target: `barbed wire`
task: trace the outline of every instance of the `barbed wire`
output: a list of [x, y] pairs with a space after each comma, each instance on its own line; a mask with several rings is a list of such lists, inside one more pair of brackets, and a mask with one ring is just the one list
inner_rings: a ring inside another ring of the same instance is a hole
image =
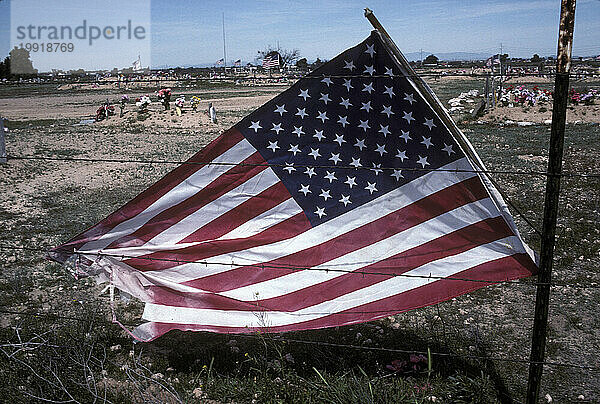
[[[418, 71], [414, 74], [393, 73], [393, 75], [383, 74], [364, 75], [340, 74], [325, 75], [321, 74], [294, 75], [248, 76], [182, 77], [145, 77], [141, 79], [137, 78], [85, 79], [73, 79], [69, 78], [34, 81], [8, 81], [2, 85], [26, 85], [55, 84], [59, 83], [66, 84], [112, 84], [159, 83], [175, 81], [179, 82], [230, 81], [292, 80], [321, 80], [325, 78], [336, 79], [381, 79], [430, 77], [437, 78], [453, 77], [484, 78], [500, 78], [507, 79], [527, 77], [536, 77], [547, 78], [565, 74], [552, 71], [544, 72], [520, 72], [516, 71], [503, 73], [491, 72], [442, 72]], [[600, 78], [600, 74], [588, 71], [575, 72], [571, 71], [568, 76], [575, 79], [585, 77]], [[593, 71], [595, 67], [585, 67]], [[464, 69], [471, 69], [471, 67], [465, 67]]]
[[[207, 266], [211, 265], [233, 267], [250, 267], [265, 270], [312, 271], [338, 273], [363, 276], [370, 275], [386, 277], [399, 277], [419, 279], [459, 281], [489, 284], [502, 284], [515, 285], [527, 287], [547, 286], [556, 287], [572, 287], [578, 289], [600, 289], [600, 285], [585, 285], [553, 282], [549, 283], [533, 282], [526, 283], [518, 280], [494, 280], [476, 279], [450, 276], [448, 277], [429, 275], [417, 275], [413, 274], [380, 272], [360, 270], [349, 270], [337, 268], [326, 268], [308, 267], [288, 265], [278, 265], [258, 263], [256, 264], [238, 264], [234, 262], [209, 262], [205, 260], [191, 260], [168, 258], [158, 258], [138, 256], [133, 256], [121, 254], [114, 254], [103, 252], [75, 252], [62, 250], [67, 254], [88, 257], [96, 257], [100, 258], [105, 257], [119, 259], [123, 260], [128, 259], [134, 259], [153, 262], [165, 262], [179, 264], [198, 264]], [[0, 244], [0, 250], [4, 249], [9, 250], [18, 250], [43, 253], [48, 254], [51, 250], [47, 249], [19, 246], [12, 246], [4, 244]], [[387, 259], [382, 260], [357, 262], [345, 264], [346, 265], [356, 264], [367, 265], [386, 261]]]
[[[353, 170], [381, 170], [388, 171], [399, 170], [421, 172], [442, 172], [465, 173], [488, 174], [525, 175], [529, 176], [556, 177], [600, 178], [600, 173], [581, 173], [573, 172], [551, 173], [540, 171], [500, 170], [454, 169], [432, 168], [404, 167], [400, 166], [388, 167], [378, 167], [330, 165], [295, 165], [292, 167], [307, 168], [336, 169]], [[202, 165], [256, 167], [271, 167], [286, 168], [290, 166], [283, 164], [257, 163], [224, 162], [204, 161], [162, 160], [142, 159], [125, 159], [103, 158], [67, 157], [37, 156], [32, 155], [7, 155], [7, 160], [28, 160], [51, 161], [77, 162], [104, 163], [122, 163], [157, 164], [180, 165]]]
[[[384, 352], [390, 353], [432, 355], [432, 356], [463, 359], [492, 361], [509, 363], [528, 364], [534, 363], [547, 366], [573, 368], [585, 370], [600, 371], [600, 366], [574, 364], [566, 362], [550, 361], [538, 362], [520, 358], [512, 358], [496, 356], [465, 354], [459, 354], [447, 352], [425, 351], [391, 348], [349, 344], [343, 344], [321, 341], [299, 339], [282, 337], [278, 335], [265, 337], [264, 334], [259, 335], [235, 334], [235, 338], [244, 338], [264, 341], [265, 338], [290, 343], [305, 344], [335, 348], [351, 349]], [[68, 316], [64, 316], [57, 313], [46, 313], [6, 310], [0, 308], [0, 313], [11, 314], [20, 316], [47, 317], [72, 321], [85, 322], [93, 321], [90, 319]], [[129, 327], [136, 327], [136, 324], [120, 323]], [[114, 322], [104, 319], [108, 324]]]

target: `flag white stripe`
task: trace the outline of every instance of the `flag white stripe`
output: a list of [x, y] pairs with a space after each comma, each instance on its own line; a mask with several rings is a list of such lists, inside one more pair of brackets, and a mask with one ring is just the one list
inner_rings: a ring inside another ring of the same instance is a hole
[[[122, 237], [133, 233], [154, 217], [174, 205], [179, 203], [192, 196], [208, 185], [222, 174], [233, 167], [229, 165], [216, 165], [212, 164], [203, 167], [185, 179], [171, 190], [160, 198], [139, 214], [121, 223], [98, 239], [87, 243], [82, 246], [78, 251], [97, 251], [107, 247], [114, 241]], [[234, 146], [213, 160], [216, 163], [240, 163], [257, 151], [245, 138]]]
[[[313, 269], [332, 269], [341, 268], [348, 271], [353, 271], [377, 261], [381, 261], [462, 228], [491, 217], [495, 217], [499, 215], [492, 201], [485, 199], [459, 207], [385, 239], [349, 253], [325, 263], [313, 267]], [[280, 296], [342, 276], [345, 273], [308, 270], [297, 272], [258, 283], [221, 293], [221, 295], [243, 301], [252, 301], [258, 299], [267, 299]], [[365, 257], [372, 257], [371, 261], [365, 263]]]
[[216, 240], [219, 240], [245, 238], [253, 236], [269, 228], [302, 212], [302, 209], [294, 199], [290, 197], [290, 198], [277, 205], [234, 229]]
[[[439, 281], [435, 279], [400, 277], [394, 277], [328, 301], [293, 312], [283, 312], [277, 311], [269, 312], [259, 311], [255, 312], [203, 309], [169, 306], [147, 303], [144, 310], [143, 318], [149, 321], [166, 323], [187, 324], [200, 324], [210, 326], [239, 327], [272, 327], [296, 323], [315, 319], [370, 303]], [[408, 272], [407, 275], [419, 276], [448, 277], [486, 262], [524, 251], [522, 248], [511, 249], [522, 244], [517, 236], [510, 236], [497, 241], [476, 247], [465, 252], [428, 263]]]
[[199, 209], [163, 231], [147, 242], [144, 246], [155, 246], [167, 243], [175, 243], [184, 239], [202, 227], [246, 201], [259, 194], [268, 188], [280, 181], [271, 167], [261, 171], [240, 185]]
[[[249, 237], [277, 224], [303, 211], [294, 199], [290, 198], [269, 210], [247, 222], [216, 240], [220, 240]], [[154, 246], [147, 244], [143, 246], [131, 248], [114, 248], [102, 250], [106, 253], [121, 261], [120, 256], [128, 257], [137, 257], [162, 251], [182, 249], [213, 241], [214, 240], [205, 240], [198, 242], [174, 243], [164, 243], [158, 246]], [[163, 271], [158, 271], [159, 274]]]
[[[271, 261], [317, 245], [385, 216], [393, 212], [454, 184], [473, 177], [475, 173], [463, 172], [433, 171], [411, 182], [329, 221], [326, 226], [319, 226], [311, 228], [292, 238], [261, 246], [255, 247], [240, 251], [203, 259], [201, 263], [188, 263], [166, 269], [149, 272], [174, 281], [183, 282], [227, 271], [232, 268], [219, 264], [233, 262], [237, 265], [252, 265], [258, 263]], [[442, 168], [446, 170], [459, 169], [467, 170], [471, 167], [467, 159], [460, 159]], [[123, 249], [126, 256], [135, 251], [134, 247], [130, 249]], [[412, 190], [418, 189], [419, 193]]]

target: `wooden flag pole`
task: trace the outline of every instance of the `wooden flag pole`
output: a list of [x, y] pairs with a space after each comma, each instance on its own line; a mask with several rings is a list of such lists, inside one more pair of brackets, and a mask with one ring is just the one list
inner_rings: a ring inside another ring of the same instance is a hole
[[557, 69], [555, 83], [548, 166], [540, 260], [531, 353], [527, 394], [527, 404], [534, 404], [538, 402], [542, 376], [546, 342], [551, 278], [560, 187], [560, 176], [562, 168], [564, 137], [568, 96], [570, 67], [576, 0], [561, 0], [561, 9], [557, 55]]

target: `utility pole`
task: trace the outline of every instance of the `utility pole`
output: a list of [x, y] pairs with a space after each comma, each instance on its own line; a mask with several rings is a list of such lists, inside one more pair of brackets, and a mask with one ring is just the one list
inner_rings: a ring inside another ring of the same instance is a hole
[[223, 55], [224, 72], [226, 76], [227, 57], [226, 56], [226, 39], [225, 34], [224, 15], [224, 11], [222, 14], [222, 23], [223, 43]]
[[420, 52], [420, 62], [422, 68], [423, 65], [423, 50], [421, 47]]
[[562, 0], [560, 19], [554, 96], [545, 200], [544, 214], [537, 290], [527, 393], [527, 404], [537, 404], [539, 398], [547, 334], [551, 276], [558, 209], [564, 140], [568, 94], [576, 0]]

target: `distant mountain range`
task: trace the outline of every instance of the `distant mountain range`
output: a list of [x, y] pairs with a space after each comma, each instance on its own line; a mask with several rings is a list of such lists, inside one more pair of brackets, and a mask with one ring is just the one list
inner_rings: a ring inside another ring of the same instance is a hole
[[[423, 51], [422, 54], [424, 60], [428, 55], [433, 54], [438, 57], [439, 61], [455, 61], [478, 60], [485, 60], [493, 55], [486, 53], [459, 52], [433, 53], [435, 52], [427, 52]], [[404, 54], [406, 58], [410, 61], [416, 61], [421, 60], [421, 52], [413, 52]]]

